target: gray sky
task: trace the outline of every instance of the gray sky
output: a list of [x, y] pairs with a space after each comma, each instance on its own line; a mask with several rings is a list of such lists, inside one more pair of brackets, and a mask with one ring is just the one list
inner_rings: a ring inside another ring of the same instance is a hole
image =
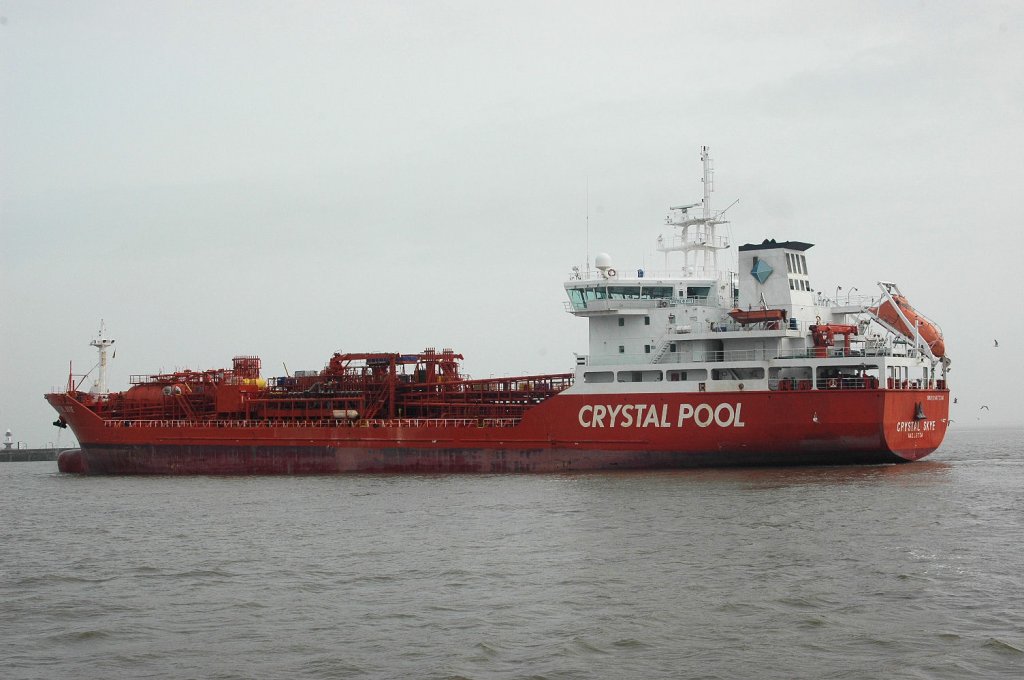
[[34, 447], [57, 439], [42, 393], [65, 382], [69, 359], [79, 373], [96, 363], [90, 342], [102, 317], [117, 342], [110, 387], [124, 389], [130, 374], [227, 366], [234, 354], [259, 353], [267, 375], [321, 367], [333, 351], [407, 351], [450, 346], [466, 355], [465, 370], [476, 376], [572, 370], [574, 352], [586, 353], [586, 322], [564, 312], [561, 282], [586, 253], [587, 186], [589, 182], [591, 252], [608, 251], [620, 269], [651, 263], [667, 207], [701, 197], [699, 145], [710, 145], [716, 166], [716, 205], [741, 200], [729, 213], [735, 243], [773, 238], [815, 242], [808, 254], [813, 285], [829, 294], [839, 285], [868, 292], [879, 278], [898, 281], [915, 306], [942, 324], [950, 352], [957, 424], [1024, 424], [1015, 381], [1024, 326], [1015, 295], [1024, 242], [1019, 194], [1024, 186], [1024, 6], [1016, 2], [499, 2], [0, 2], [0, 426]]

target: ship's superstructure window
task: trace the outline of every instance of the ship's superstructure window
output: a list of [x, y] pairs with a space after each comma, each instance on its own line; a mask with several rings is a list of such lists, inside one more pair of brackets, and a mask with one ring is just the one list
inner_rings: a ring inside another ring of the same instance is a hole
[[618, 382], [659, 382], [663, 380], [663, 373], [659, 370], [646, 370], [642, 371], [618, 371]]
[[667, 372], [668, 380], [674, 382], [691, 380], [691, 381], [707, 379], [707, 369], [691, 369], [689, 370], [671, 370]]
[[623, 317], [619, 317], [618, 320], [618, 326], [620, 327], [624, 327], [624, 319]]
[[790, 290], [799, 291], [813, 291], [807, 279], [808, 272], [806, 261], [804, 254], [787, 252], [785, 253]]
[[587, 303], [596, 300], [667, 300], [673, 297], [674, 289], [670, 286], [617, 285], [619, 286], [599, 286], [575, 287], [567, 289], [568, 296], [574, 307], [578, 309], [583, 309], [587, 307]]
[[651, 345], [647, 344], [645, 344], [644, 347], [644, 352], [648, 354], [651, 353]]
[[597, 372], [584, 372], [584, 382], [589, 383], [610, 383], [614, 381], [614, 375], [612, 371], [601, 371]]
[[645, 316], [644, 319], [644, 325], [649, 326], [650, 324], [650, 318], [649, 316]]
[[812, 289], [807, 280], [803, 279], [797, 279], [789, 278], [789, 286], [791, 290], [811, 291]]
[[759, 380], [764, 378], [765, 374], [764, 368], [760, 367], [751, 367], [747, 368], [712, 369], [712, 380]]
[[688, 300], [706, 300], [710, 294], [710, 286], [689, 286], [687, 289], [687, 294], [686, 296]]
[[618, 351], [620, 354], [624, 354], [625, 353], [625, 349], [624, 345], [619, 345], [618, 347]]

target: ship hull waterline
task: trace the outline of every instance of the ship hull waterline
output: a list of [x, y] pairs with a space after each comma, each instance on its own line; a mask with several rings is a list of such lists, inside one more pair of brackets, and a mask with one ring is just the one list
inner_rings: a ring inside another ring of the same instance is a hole
[[517, 425], [508, 427], [447, 426], [435, 423], [382, 424], [339, 423], [328, 425], [169, 421], [143, 422], [104, 421], [68, 394], [51, 394], [46, 397], [74, 431], [81, 447], [58, 460], [61, 471], [96, 475], [165, 474], [187, 475], [397, 473], [542, 473], [576, 471], [742, 466], [873, 464], [917, 461], [940, 447], [948, 422], [948, 389], [895, 390], [861, 389], [772, 392], [559, 394], [530, 409]]

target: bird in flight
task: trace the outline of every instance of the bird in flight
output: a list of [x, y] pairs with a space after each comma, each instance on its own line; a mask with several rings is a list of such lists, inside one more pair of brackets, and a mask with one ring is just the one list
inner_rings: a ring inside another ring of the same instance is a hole
[[990, 410], [988, 405], [982, 405], [980, 408], [980, 410]]

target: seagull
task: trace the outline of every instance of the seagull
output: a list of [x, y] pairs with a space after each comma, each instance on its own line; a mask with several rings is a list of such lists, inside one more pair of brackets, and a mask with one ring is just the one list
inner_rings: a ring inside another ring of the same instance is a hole
[[999, 345], [998, 340], [994, 340], [994, 347], [998, 347]]
[[956, 398], [954, 398], [953, 402], [955, 405], [958, 401], [958, 399]]
[[980, 408], [980, 410], [990, 410], [988, 405], [982, 405]]

